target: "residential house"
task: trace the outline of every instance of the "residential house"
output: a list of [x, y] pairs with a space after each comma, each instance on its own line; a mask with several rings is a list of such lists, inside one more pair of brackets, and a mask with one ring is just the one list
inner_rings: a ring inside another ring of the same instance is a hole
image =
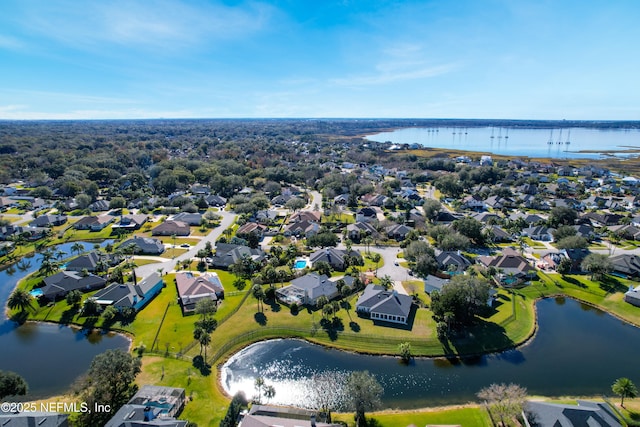
[[405, 239], [409, 233], [414, 229], [403, 224], [395, 224], [385, 228], [386, 233], [389, 238], [397, 241], [401, 241]]
[[427, 276], [424, 280], [424, 292], [430, 295], [434, 291], [441, 292], [444, 285], [450, 282], [450, 280], [431, 275], [427, 275]]
[[51, 232], [50, 228], [44, 227], [34, 227], [26, 226], [28, 227], [20, 226], [9, 225], [0, 227], [0, 240], [10, 240], [17, 237], [20, 237], [30, 241], [38, 240]]
[[164, 285], [162, 278], [159, 273], [155, 272], [149, 276], [136, 284], [121, 284], [115, 283], [93, 295], [93, 299], [102, 306], [107, 306], [111, 305], [120, 310], [131, 308], [136, 311], [140, 310], [156, 296], [160, 292]]
[[[64, 414], [48, 412], [31, 411], [19, 412], [10, 412], [0, 411], [0, 426], [5, 427], [68, 427], [69, 425], [68, 418], [70, 414]], [[31, 407], [25, 404], [24, 408], [29, 408]]]
[[357, 222], [354, 224], [349, 224], [347, 227], [347, 236], [352, 240], [358, 242], [365, 236], [377, 236], [378, 234], [377, 229], [371, 224], [367, 222]]
[[137, 254], [154, 255], [158, 255], [164, 252], [165, 248], [163, 243], [157, 239], [142, 237], [135, 236], [132, 238], [127, 240], [120, 245], [123, 249], [133, 244], [133, 252]]
[[577, 405], [567, 404], [560, 404], [537, 401], [527, 401], [524, 407], [523, 414], [526, 427], [548, 426], [559, 427], [623, 427], [612, 408], [606, 402], [597, 402], [577, 400]]
[[263, 237], [264, 233], [268, 228], [264, 225], [253, 222], [248, 222], [236, 229], [236, 236], [241, 237], [246, 236], [251, 234], [257, 236], [259, 239]]
[[92, 274], [84, 275], [78, 272], [72, 271], [61, 271], [51, 276], [47, 277], [43, 280], [44, 285], [41, 289], [42, 293], [42, 297], [48, 300], [54, 300], [65, 297], [68, 293], [74, 290], [85, 292], [96, 290], [104, 287], [107, 284], [105, 279]]
[[587, 219], [596, 227], [602, 227], [607, 226], [618, 225], [623, 216], [618, 214], [606, 213], [602, 214], [594, 212], [588, 212], [581, 217]]
[[536, 214], [531, 214], [520, 212], [515, 212], [508, 217], [512, 221], [516, 221], [522, 219], [526, 224], [533, 225], [546, 221], [544, 218]]
[[121, 261], [121, 257], [114, 255], [101, 254], [99, 251], [93, 251], [86, 254], [81, 255], [67, 262], [65, 269], [68, 271], [75, 271], [80, 272], [84, 270], [91, 272], [100, 271], [102, 267], [105, 272], [108, 267], [117, 265]]
[[307, 222], [312, 222], [319, 223], [321, 219], [321, 213], [317, 211], [298, 211], [291, 216], [288, 223]]
[[283, 427], [340, 427], [342, 424], [329, 424], [316, 420], [316, 413], [312, 411], [304, 409], [289, 407], [282, 407], [268, 406], [253, 404], [247, 414], [243, 415], [237, 427], [268, 427], [272, 426]]
[[109, 204], [110, 203], [105, 200], [97, 200], [89, 205], [88, 207], [91, 211], [95, 212], [99, 212], [108, 211], [109, 209]]
[[133, 214], [129, 215], [122, 215], [117, 223], [112, 226], [112, 230], [122, 229], [131, 231], [133, 230], [137, 230], [148, 220], [148, 216], [143, 214]]
[[347, 261], [347, 257], [354, 259], [356, 264], [361, 265], [362, 263], [362, 257], [360, 253], [353, 250], [348, 254], [347, 251], [334, 248], [325, 248], [316, 251], [311, 254], [309, 259], [312, 265], [318, 262], [327, 262], [335, 271], [345, 271], [348, 266], [354, 264], [354, 261]]
[[73, 228], [79, 230], [83, 230], [98, 231], [102, 230], [108, 226], [114, 219], [114, 217], [110, 215], [102, 215], [98, 216], [87, 216], [80, 219], [80, 220], [73, 224]]
[[505, 248], [502, 255], [496, 256], [482, 256], [478, 257], [478, 262], [486, 268], [493, 267], [499, 272], [497, 278], [502, 285], [507, 286], [513, 286], [527, 279], [531, 279], [536, 276], [536, 269], [522, 256], [514, 249], [510, 248]]
[[313, 221], [304, 220], [287, 224], [284, 230], [283, 234], [286, 236], [309, 237], [316, 234], [320, 231], [320, 223]]
[[617, 225], [613, 226], [607, 227], [611, 232], [620, 237], [624, 239], [631, 240], [640, 240], [640, 227], [633, 225]]
[[205, 197], [205, 200], [210, 207], [223, 207], [227, 204], [227, 199], [221, 196], [217, 195], [210, 195]]
[[621, 277], [625, 278], [632, 279], [640, 278], [640, 256], [633, 254], [620, 254], [609, 258], [612, 265], [612, 274]]
[[128, 402], [119, 409], [107, 423], [104, 427], [185, 427], [190, 423], [186, 420], [177, 420], [176, 418], [181, 412], [184, 407], [186, 401], [184, 389], [149, 385], [144, 385]]
[[513, 199], [507, 197], [495, 196], [491, 196], [484, 200], [485, 204], [490, 207], [497, 210], [504, 208], [513, 207], [515, 203]]
[[471, 215], [471, 217], [484, 224], [494, 224], [500, 221], [501, 217], [494, 213], [488, 212], [482, 212]]
[[370, 207], [364, 207], [362, 208], [356, 212], [356, 222], [364, 222], [373, 223], [377, 221], [377, 211], [374, 209]]
[[512, 242], [514, 239], [513, 235], [502, 228], [496, 225], [490, 225], [484, 229], [487, 236], [488, 236], [489, 240], [495, 243], [508, 242]]
[[466, 196], [462, 200], [461, 206], [463, 209], [480, 210], [486, 210], [487, 206], [481, 196], [476, 194]]
[[555, 229], [540, 225], [538, 226], [534, 226], [526, 228], [521, 231], [521, 234], [530, 238], [534, 240], [550, 242], [553, 241], [553, 233]]
[[152, 229], [152, 236], [170, 236], [174, 235], [179, 236], [188, 236], [190, 233], [190, 226], [185, 222], [179, 221], [167, 220]]
[[199, 226], [202, 222], [203, 215], [199, 213], [182, 212], [172, 216], [172, 220], [186, 223], [191, 226]]
[[285, 205], [293, 196], [289, 194], [281, 194], [274, 197], [270, 200], [271, 205], [274, 206], [280, 207]]
[[379, 207], [384, 206], [385, 202], [387, 201], [388, 197], [383, 195], [372, 193], [365, 195], [361, 197], [361, 201], [366, 205], [371, 206], [375, 206]]
[[456, 220], [462, 218], [463, 216], [461, 215], [452, 213], [446, 210], [442, 210], [437, 213], [437, 214], [433, 221], [436, 224], [441, 225], [446, 224], [450, 224]]
[[370, 284], [365, 289], [363, 293], [358, 299], [356, 303], [356, 310], [358, 314], [365, 315], [374, 320], [407, 325], [409, 320], [413, 303], [413, 298], [407, 295], [400, 294], [393, 290], [385, 290], [382, 286]]
[[191, 186], [190, 191], [193, 195], [208, 195], [212, 192], [209, 186], [196, 183]]
[[261, 210], [256, 212], [253, 218], [254, 221], [260, 224], [270, 225], [274, 223], [280, 215], [278, 210]]
[[57, 214], [55, 215], [42, 215], [30, 222], [29, 225], [33, 227], [52, 227], [62, 225], [67, 222], [67, 215], [62, 215]]
[[261, 263], [266, 259], [266, 255], [261, 249], [253, 249], [247, 246], [227, 243], [217, 243], [215, 252], [209, 261], [209, 265], [214, 268], [228, 269], [232, 265], [240, 261], [244, 257], [250, 257], [253, 261]]
[[291, 281], [291, 284], [282, 288], [276, 289], [276, 297], [281, 301], [287, 304], [293, 303], [312, 306], [316, 305], [319, 298], [324, 297], [331, 300], [339, 296], [339, 291], [335, 281], [330, 280], [326, 275], [320, 275], [314, 272], [298, 278]]
[[193, 313], [197, 302], [202, 299], [210, 299], [214, 301], [219, 301], [224, 299], [224, 288], [217, 274], [215, 273], [207, 273], [200, 276], [196, 276], [188, 272], [186, 273], [178, 272], [175, 277], [179, 300], [182, 308], [183, 314], [188, 314]]
[[635, 306], [640, 307], [640, 286], [635, 287], [631, 286], [630, 286], [628, 291], [624, 294], [624, 300], [629, 303]]
[[462, 274], [467, 268], [471, 266], [471, 262], [463, 255], [458, 251], [442, 251], [435, 256], [439, 269], [448, 273], [452, 275], [458, 274]]

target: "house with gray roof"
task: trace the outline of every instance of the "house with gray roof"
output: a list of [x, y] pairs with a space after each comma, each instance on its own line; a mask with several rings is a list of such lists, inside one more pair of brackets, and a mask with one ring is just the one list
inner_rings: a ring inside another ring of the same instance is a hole
[[42, 215], [30, 222], [29, 225], [33, 227], [49, 227], [58, 226], [63, 224], [67, 222], [67, 215]]
[[172, 220], [186, 223], [191, 226], [199, 226], [202, 221], [202, 214], [198, 213], [182, 212], [173, 216]]
[[263, 262], [266, 258], [265, 252], [260, 249], [253, 249], [247, 246], [227, 243], [217, 243], [215, 252], [209, 261], [209, 265], [214, 268], [228, 269], [232, 265], [236, 263], [246, 256], [249, 257], [256, 262]]
[[69, 414], [65, 414], [45, 412], [26, 412], [12, 413], [0, 411], [0, 426], [5, 427], [68, 427], [69, 425], [68, 418]]
[[532, 401], [526, 402], [523, 413], [525, 424], [528, 427], [544, 427], [548, 426], [559, 427], [622, 427], [621, 423], [610, 406], [604, 402], [597, 402], [577, 400], [577, 405], [564, 404], [560, 404]]
[[227, 201], [227, 199], [221, 196], [217, 195], [210, 195], [206, 197], [205, 196], [205, 200], [210, 207], [222, 207], [226, 205]]
[[237, 427], [326, 427], [339, 427], [341, 424], [329, 424], [316, 420], [316, 412], [305, 409], [290, 407], [278, 407], [253, 404], [247, 414], [243, 416]]
[[337, 280], [335, 281], [330, 280], [326, 275], [320, 275], [314, 272], [293, 280], [290, 285], [276, 290], [276, 297], [281, 301], [287, 304], [293, 303], [305, 305], [316, 305], [319, 298], [323, 296], [330, 300], [339, 296], [339, 291], [336, 284]]
[[505, 248], [502, 255], [496, 256], [481, 256], [477, 258], [478, 262], [486, 268], [493, 267], [501, 273], [497, 277], [501, 284], [505, 286], [513, 286], [520, 283], [525, 280], [535, 277], [537, 273], [535, 267], [531, 266], [527, 260], [514, 249], [510, 248]]
[[120, 247], [126, 247], [130, 245], [134, 245], [134, 252], [138, 254], [158, 255], [164, 252], [165, 248], [163, 243], [157, 239], [136, 236], [132, 238], [125, 241]]
[[107, 227], [114, 219], [114, 217], [110, 215], [101, 215], [99, 216], [87, 216], [80, 219], [80, 220], [73, 224], [73, 228], [79, 230], [84, 230], [99, 231]]
[[398, 293], [392, 290], [385, 290], [382, 286], [370, 284], [365, 289], [363, 293], [358, 299], [356, 305], [356, 310], [358, 314], [367, 315], [371, 320], [376, 320], [407, 325], [408, 323], [413, 303], [412, 297]]
[[424, 280], [424, 292], [430, 295], [434, 291], [440, 292], [445, 284], [449, 283], [450, 279], [445, 279], [435, 276], [429, 274]]
[[109, 204], [110, 203], [105, 200], [97, 200], [89, 205], [88, 207], [91, 211], [95, 212], [104, 211], [108, 211], [109, 209]]
[[326, 262], [335, 270], [340, 271], [345, 271], [348, 266], [354, 264], [347, 261], [347, 257], [355, 258], [355, 260], [358, 264], [362, 264], [362, 257], [360, 253], [353, 250], [348, 254], [346, 250], [342, 250], [331, 247], [321, 249], [314, 252], [310, 255], [310, 260], [312, 264], [314, 264], [321, 261]]
[[450, 274], [462, 274], [467, 268], [471, 266], [471, 261], [468, 259], [458, 251], [442, 251], [436, 255], [435, 258], [438, 263], [438, 267], [440, 270], [448, 272]]
[[635, 288], [631, 285], [629, 289], [624, 295], [624, 300], [628, 303], [638, 307], [640, 307], [640, 286], [635, 287]]
[[149, 276], [136, 284], [120, 284], [116, 283], [100, 291], [93, 295], [92, 299], [102, 306], [107, 306], [111, 305], [120, 310], [128, 308], [132, 308], [137, 311], [141, 309], [155, 297], [161, 290], [164, 285], [162, 278], [159, 273], [155, 272]]
[[633, 254], [621, 254], [609, 258], [612, 265], [612, 274], [621, 277], [625, 278], [632, 279], [640, 277], [640, 256]]
[[127, 404], [122, 406], [107, 423], [104, 427], [186, 427], [189, 422], [185, 420], [177, 420], [175, 417], [181, 413], [185, 403], [185, 391], [181, 388], [164, 387], [151, 385], [144, 385], [130, 400]]
[[106, 285], [106, 280], [93, 274], [83, 275], [81, 273], [73, 271], [62, 271], [48, 277], [43, 280], [44, 284], [42, 288], [42, 298], [50, 300], [54, 300], [58, 298], [63, 298], [68, 293], [74, 290], [85, 292], [91, 291], [102, 288]]
[[148, 216], [143, 214], [131, 214], [129, 215], [122, 215], [117, 223], [111, 227], [115, 230], [119, 229], [132, 230], [137, 230], [148, 220]]

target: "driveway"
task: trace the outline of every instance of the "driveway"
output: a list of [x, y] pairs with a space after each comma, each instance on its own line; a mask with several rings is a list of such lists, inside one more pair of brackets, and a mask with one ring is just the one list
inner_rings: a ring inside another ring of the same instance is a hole
[[224, 211], [217, 212], [222, 216], [222, 219], [220, 225], [211, 231], [208, 235], [201, 239], [198, 243], [194, 245], [185, 253], [173, 259], [151, 264], [147, 264], [136, 268], [136, 275], [142, 278], [147, 277], [153, 273], [161, 270], [163, 275], [164, 274], [174, 271], [177, 262], [196, 257], [198, 251], [205, 248], [206, 242], [211, 242], [214, 247], [215, 245], [215, 241], [222, 235], [223, 231], [233, 224], [237, 216], [235, 213]]

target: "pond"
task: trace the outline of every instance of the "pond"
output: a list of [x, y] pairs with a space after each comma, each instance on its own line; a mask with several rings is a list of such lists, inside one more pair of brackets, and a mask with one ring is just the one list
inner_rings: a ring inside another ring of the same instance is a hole
[[[31, 258], [24, 258], [31, 266], [25, 269], [8, 269], [0, 272], [0, 303], [3, 309], [0, 324], [0, 369], [17, 372], [28, 382], [29, 394], [23, 398], [34, 399], [48, 397], [66, 392], [75, 380], [86, 371], [95, 356], [109, 349], [127, 349], [130, 341], [122, 335], [114, 334], [90, 333], [60, 325], [28, 322], [20, 326], [6, 318], [4, 308], [8, 297], [21, 278], [37, 270], [40, 266], [41, 256], [37, 254]], [[70, 256], [72, 243], [56, 246], [55, 250], [64, 252]], [[93, 243], [81, 242], [87, 251], [93, 247]]]
[[476, 401], [475, 394], [482, 388], [494, 382], [513, 382], [528, 388], [529, 394], [554, 396], [567, 395], [596, 395], [610, 392], [611, 385], [616, 378], [627, 376], [637, 383], [640, 379], [637, 375], [637, 356], [640, 352], [640, 330], [599, 310], [570, 299], [558, 298], [541, 300], [537, 303], [539, 330], [535, 337], [526, 345], [514, 350], [461, 360], [434, 359], [420, 358], [407, 366], [392, 357], [362, 355], [326, 348], [299, 340], [272, 340], [253, 344], [233, 356], [222, 368], [221, 379], [224, 388], [230, 396], [242, 389], [249, 398], [255, 394], [254, 379], [261, 375], [265, 380], [265, 384], [274, 386], [276, 394], [269, 403], [304, 405], [312, 405], [313, 376], [323, 372], [334, 372], [343, 377], [354, 370], [367, 370], [375, 375], [384, 388], [383, 402], [385, 407], [405, 409]]

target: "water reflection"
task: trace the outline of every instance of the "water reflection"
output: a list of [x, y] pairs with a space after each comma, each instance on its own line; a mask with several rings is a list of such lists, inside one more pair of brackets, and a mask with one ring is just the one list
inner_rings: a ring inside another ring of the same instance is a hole
[[[430, 359], [416, 358], [411, 365], [399, 364], [397, 358], [362, 355], [332, 350], [297, 340], [273, 340], [252, 345], [233, 356], [221, 369], [222, 386], [231, 395], [241, 390], [248, 396], [255, 394], [254, 381], [259, 375], [276, 388], [276, 395], [271, 403], [312, 406], [313, 377], [328, 372], [345, 377], [352, 371], [367, 370], [375, 375], [384, 388], [383, 402], [386, 407], [407, 409], [442, 404], [455, 404], [473, 401], [478, 390], [494, 382], [517, 383], [527, 388], [531, 394], [550, 395], [591, 395], [609, 392], [611, 383], [615, 378], [634, 375], [628, 367], [636, 365], [636, 354], [640, 354], [640, 330], [624, 323], [591, 307], [586, 312], [576, 300], [547, 299], [538, 302], [539, 328], [535, 338], [524, 347], [496, 354], [467, 358], [442, 358]], [[609, 351], [622, 342], [626, 344], [624, 353]]]

